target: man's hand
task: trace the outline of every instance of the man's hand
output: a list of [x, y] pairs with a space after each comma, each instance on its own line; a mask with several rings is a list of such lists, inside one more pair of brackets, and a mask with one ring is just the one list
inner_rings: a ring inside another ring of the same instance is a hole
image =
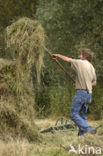
[[96, 81], [93, 81], [92, 84], [92, 86], [96, 86]]
[[57, 59], [58, 55], [59, 54], [53, 54], [51, 55], [53, 60]]
[[69, 63], [71, 63], [71, 58], [64, 56], [60, 54], [52, 54], [52, 59], [56, 60], [57, 58], [61, 58], [60, 59]]

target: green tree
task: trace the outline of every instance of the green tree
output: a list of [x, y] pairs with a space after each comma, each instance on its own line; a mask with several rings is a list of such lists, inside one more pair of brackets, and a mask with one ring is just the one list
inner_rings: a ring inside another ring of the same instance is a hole
[[103, 86], [102, 80], [103, 78], [103, 55], [102, 50], [103, 44], [102, 46], [103, 30], [102, 31], [103, 23], [103, 0], [92, 1], [88, 0], [59, 0], [52, 0], [51, 2], [48, 0], [44, 0], [46, 1], [39, 0], [39, 1], [36, 14], [38, 19], [40, 20], [44, 27], [47, 35], [47, 45], [51, 50], [61, 54], [66, 55], [70, 57], [77, 57], [81, 49], [85, 47], [85, 48], [89, 48], [94, 51], [96, 58], [96, 60], [94, 61], [98, 77], [99, 82], [101, 82]]
[[11, 23], [11, 22], [14, 18], [26, 16], [27, 17], [33, 17], [36, 11], [36, 6], [37, 0], [17, 0], [19, 1], [13, 0], [0, 0], [0, 26], [1, 24], [4, 28], [5, 27]]
[[[42, 24], [44, 28], [47, 35], [47, 40], [46, 44], [48, 48], [52, 50], [53, 53], [60, 53], [67, 56], [75, 58], [77, 58], [82, 48], [90, 48], [95, 54], [95, 58], [93, 62], [94, 66], [95, 66], [98, 79], [98, 85], [99, 87], [103, 86], [103, 54], [102, 49], [103, 45], [102, 41], [103, 35], [103, 4], [103, 0], [91, 1], [93, 0], [53, 0], [51, 1], [47, 0], [41, 1], [43, 0], [39, 0], [38, 7], [37, 5], [36, 17]], [[51, 61], [47, 55], [46, 54], [44, 61], [45, 61], [44, 78], [45, 84], [49, 86], [61, 86], [64, 88], [68, 86], [71, 91], [71, 84], [67, 77], [60, 71], [56, 64]], [[68, 71], [69, 71], [68, 64], [64, 63], [63, 64]], [[59, 92], [62, 92], [62, 89], [59, 89]], [[93, 100], [96, 101], [98, 100]]]

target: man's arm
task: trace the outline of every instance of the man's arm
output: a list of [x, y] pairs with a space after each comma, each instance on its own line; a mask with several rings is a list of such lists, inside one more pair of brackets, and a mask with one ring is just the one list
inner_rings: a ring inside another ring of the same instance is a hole
[[58, 54], [52, 54], [52, 57], [53, 59], [60, 58], [60, 59], [69, 63], [71, 63], [71, 58]]

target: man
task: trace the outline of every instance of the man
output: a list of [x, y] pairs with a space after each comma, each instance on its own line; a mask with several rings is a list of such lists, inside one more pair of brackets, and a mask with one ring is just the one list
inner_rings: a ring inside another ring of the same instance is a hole
[[52, 54], [52, 59], [60, 58], [61, 59], [71, 64], [71, 68], [76, 72], [76, 76], [75, 85], [76, 93], [72, 101], [71, 109], [70, 113], [70, 117], [79, 128], [78, 136], [82, 136], [86, 133], [88, 132], [92, 133], [96, 133], [96, 129], [91, 126], [87, 124], [86, 117], [87, 110], [88, 108], [88, 104], [92, 103], [91, 102], [92, 92], [92, 86], [96, 86], [96, 75], [95, 70], [91, 62], [93, 58], [93, 52], [89, 49], [83, 49], [81, 52], [80, 59], [75, 59], [69, 58], [65, 56], [58, 54]]

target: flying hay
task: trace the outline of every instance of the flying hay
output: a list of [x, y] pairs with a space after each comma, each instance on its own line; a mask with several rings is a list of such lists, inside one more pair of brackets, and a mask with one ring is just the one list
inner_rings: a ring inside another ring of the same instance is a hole
[[42, 26], [36, 21], [32, 20], [28, 18], [21, 18], [16, 22], [12, 24], [13, 25], [7, 27], [6, 32], [6, 38], [7, 46], [6, 55], [13, 59], [16, 59], [17, 63], [18, 72], [20, 70], [21, 73], [20, 67], [21, 68], [28, 71], [34, 63], [36, 68], [37, 76], [38, 83], [40, 83], [40, 75], [41, 69], [43, 65], [43, 54], [44, 56], [42, 45], [44, 45], [44, 32]]

